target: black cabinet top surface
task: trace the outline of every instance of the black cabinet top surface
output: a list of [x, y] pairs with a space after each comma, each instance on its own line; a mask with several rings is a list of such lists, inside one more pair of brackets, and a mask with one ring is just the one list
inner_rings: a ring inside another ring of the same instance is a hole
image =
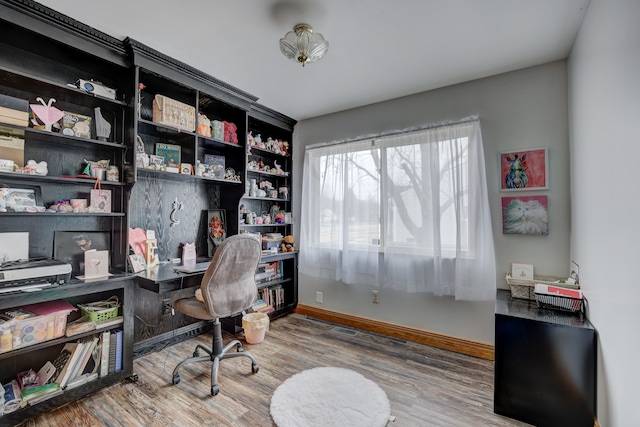
[[544, 309], [538, 308], [535, 300], [526, 300], [511, 297], [510, 291], [501, 289], [497, 291], [495, 315], [508, 316], [560, 325], [571, 326], [589, 329], [595, 329], [586, 316], [580, 313], [574, 313], [558, 310]]

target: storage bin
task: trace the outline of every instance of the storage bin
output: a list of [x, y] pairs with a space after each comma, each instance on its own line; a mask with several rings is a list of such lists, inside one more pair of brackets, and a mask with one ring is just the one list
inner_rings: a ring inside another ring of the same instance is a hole
[[65, 333], [68, 314], [77, 309], [72, 305], [63, 300], [52, 301], [19, 307], [3, 311], [2, 316], [6, 321], [0, 325], [3, 335], [5, 330], [9, 330], [12, 337], [12, 341], [11, 348], [3, 347], [4, 351], [22, 348], [52, 339], [62, 337]]
[[87, 316], [91, 322], [98, 323], [113, 319], [113, 318], [117, 317], [120, 305], [117, 297], [114, 296], [104, 301], [100, 301], [79, 305], [79, 307], [83, 316]]
[[196, 116], [195, 107], [188, 105], [162, 95], [156, 95], [153, 102], [153, 122], [177, 128], [185, 131], [194, 132], [196, 128]]
[[510, 287], [512, 297], [514, 298], [532, 300], [536, 300], [534, 292], [535, 284], [537, 283], [561, 287], [569, 289], [579, 289], [579, 285], [571, 284], [558, 281], [566, 279], [553, 276], [534, 276], [534, 280], [516, 279], [512, 278], [510, 274], [507, 273], [506, 280]]
[[243, 316], [242, 321], [246, 342], [250, 344], [256, 344], [262, 342], [265, 336], [265, 333], [269, 325], [269, 316], [264, 313], [250, 313]]

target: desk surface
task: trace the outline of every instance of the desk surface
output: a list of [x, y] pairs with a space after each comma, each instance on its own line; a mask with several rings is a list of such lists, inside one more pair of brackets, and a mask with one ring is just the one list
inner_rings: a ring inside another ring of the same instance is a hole
[[538, 308], [535, 300], [528, 300], [513, 298], [508, 290], [498, 290], [497, 294], [495, 314], [500, 315], [511, 316], [526, 319], [540, 321], [550, 323], [579, 327], [590, 329], [595, 329], [585, 316], [580, 313], [576, 314], [559, 310], [541, 309]]
[[177, 272], [173, 269], [183, 264], [169, 263], [163, 263], [136, 274], [138, 284], [144, 288], [159, 293], [164, 293], [188, 287], [192, 287], [199, 286], [205, 271], [183, 272]]

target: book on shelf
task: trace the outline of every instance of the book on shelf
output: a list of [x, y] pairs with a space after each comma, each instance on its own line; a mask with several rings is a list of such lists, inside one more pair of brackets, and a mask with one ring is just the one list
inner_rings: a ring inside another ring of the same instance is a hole
[[58, 384], [54, 383], [49, 383], [34, 387], [26, 388], [21, 391], [21, 397], [24, 402], [32, 402], [43, 397], [50, 398], [61, 393], [61, 390]]
[[67, 324], [66, 326], [65, 335], [68, 337], [79, 334], [87, 332], [96, 329], [96, 323], [89, 320], [89, 316], [82, 316], [76, 320]]
[[280, 307], [284, 304], [284, 288], [280, 285], [260, 289], [258, 294], [261, 299], [268, 305], [274, 307], [274, 310]]
[[95, 343], [97, 341], [90, 337], [89, 338], [79, 341], [78, 346], [76, 349], [78, 356], [72, 364], [69, 369], [70, 372], [67, 380], [65, 386], [61, 386], [61, 388], [65, 388], [67, 384], [77, 377], [82, 374], [85, 366], [92, 354]]
[[156, 155], [164, 158], [164, 164], [173, 167], [177, 168], [181, 161], [181, 146], [173, 144], [161, 143], [156, 143]]
[[58, 390], [50, 392], [36, 398], [34, 398], [28, 402], [30, 406], [36, 405], [44, 401], [59, 395], [63, 393], [62, 389], [58, 389]]
[[204, 159], [205, 167], [214, 178], [223, 179], [225, 174], [225, 157], [218, 155], [213, 155], [205, 154]]
[[116, 334], [114, 330], [109, 331], [109, 335], [110, 333], [109, 342], [108, 367], [108, 374], [112, 374], [115, 373], [116, 350]]
[[67, 383], [70, 379], [71, 371], [76, 364], [78, 359], [80, 356], [80, 351], [77, 351], [80, 347], [78, 342], [69, 342], [71, 343], [66, 343], [61, 352], [68, 352], [69, 356], [59, 375], [57, 377], [55, 381], [61, 389], [65, 388]]
[[123, 367], [122, 359], [124, 355], [122, 354], [123, 350], [122, 345], [123, 347], [123, 332], [120, 328], [115, 331], [116, 339], [115, 368], [114, 367], [115, 372], [119, 372]]
[[101, 349], [100, 362], [99, 375], [101, 379], [109, 374], [109, 369], [110, 337], [110, 332], [111, 331], [107, 330], [101, 333]]
[[98, 373], [86, 373], [77, 377], [70, 381], [67, 385], [66, 390], [69, 390], [80, 386], [85, 384], [98, 378]]
[[91, 367], [91, 372], [95, 366], [95, 364], [93, 361], [93, 356], [95, 348], [99, 341], [99, 338], [97, 336], [88, 338], [84, 343], [83, 341], [84, 347], [76, 369], [72, 374], [72, 380], [82, 375], [85, 371], [88, 365], [92, 366]]
[[267, 305], [264, 300], [260, 299], [258, 299], [252, 304], [251, 308], [255, 311], [267, 306]]
[[96, 328], [101, 328], [110, 327], [118, 325], [123, 324], [124, 320], [124, 316], [117, 316], [117, 317], [100, 322], [96, 323]]

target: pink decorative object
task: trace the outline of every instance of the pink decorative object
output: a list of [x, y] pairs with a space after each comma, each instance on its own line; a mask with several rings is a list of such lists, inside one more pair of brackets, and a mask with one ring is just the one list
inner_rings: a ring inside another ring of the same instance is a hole
[[43, 122], [45, 126], [45, 130], [51, 131], [51, 125], [57, 122], [64, 116], [63, 112], [56, 108], [57, 107], [52, 107], [53, 102], [57, 101], [53, 98], [48, 99], [50, 100], [46, 104], [40, 96], [35, 99], [41, 104], [30, 104], [30, 106], [37, 118]]

